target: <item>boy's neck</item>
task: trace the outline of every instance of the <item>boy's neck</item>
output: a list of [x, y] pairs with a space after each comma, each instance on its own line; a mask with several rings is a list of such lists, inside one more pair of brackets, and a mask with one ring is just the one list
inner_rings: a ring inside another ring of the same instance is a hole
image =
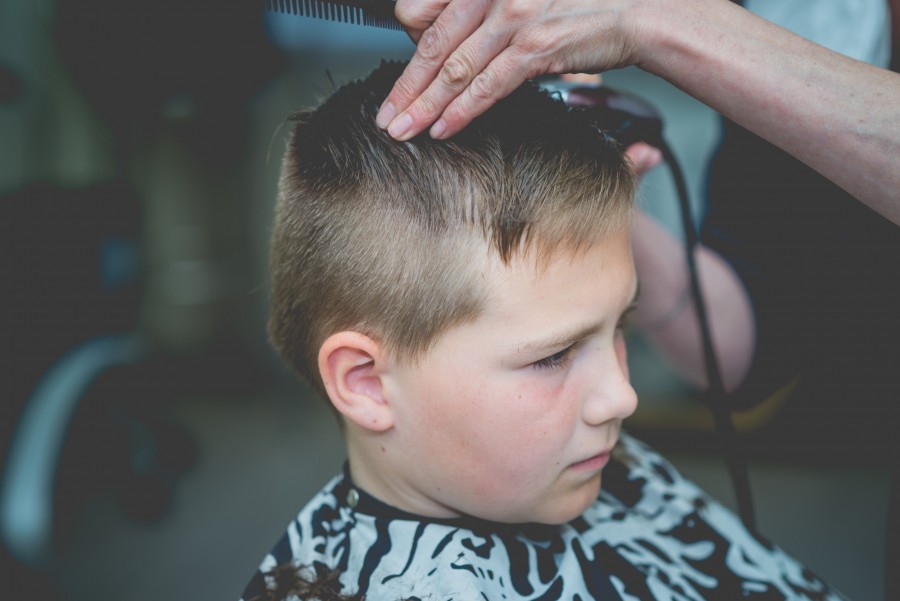
[[430, 518], [445, 519], [459, 517], [459, 514], [429, 498], [425, 498], [413, 492], [402, 477], [402, 464], [414, 458], [392, 456], [390, 449], [390, 432], [375, 435], [354, 431], [353, 425], [349, 425], [345, 433], [351, 477], [355, 485], [379, 501], [408, 513]]

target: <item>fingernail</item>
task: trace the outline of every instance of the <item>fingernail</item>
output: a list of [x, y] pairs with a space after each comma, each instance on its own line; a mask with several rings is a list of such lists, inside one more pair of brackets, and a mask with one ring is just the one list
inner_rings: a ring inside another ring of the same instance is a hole
[[413, 122], [412, 117], [408, 114], [402, 114], [391, 122], [387, 132], [394, 138], [399, 140], [411, 129]]
[[443, 119], [439, 119], [432, 127], [429, 132], [431, 137], [435, 139], [442, 139], [443, 135], [447, 129], [447, 123]]
[[396, 109], [391, 102], [386, 102], [381, 106], [376, 118], [376, 125], [382, 129], [386, 129], [396, 115]]

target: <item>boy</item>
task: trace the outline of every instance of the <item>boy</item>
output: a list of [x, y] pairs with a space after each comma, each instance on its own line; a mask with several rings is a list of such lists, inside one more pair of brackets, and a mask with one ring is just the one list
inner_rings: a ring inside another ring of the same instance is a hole
[[347, 445], [348, 465], [298, 515], [244, 593], [244, 600], [285, 598], [446, 599], [644, 599], [839, 598], [826, 585], [785, 554], [750, 535], [734, 516], [685, 480], [659, 456], [619, 431], [623, 420], [635, 410], [636, 396], [629, 382], [621, 322], [638, 297], [629, 239], [634, 182], [621, 152], [587, 118], [530, 86], [521, 88], [447, 143], [421, 137], [399, 144], [375, 126], [374, 116], [403, 65], [384, 64], [364, 81], [345, 86], [314, 112], [299, 114], [284, 159], [272, 246], [273, 302], [269, 334], [284, 359], [335, 407]]

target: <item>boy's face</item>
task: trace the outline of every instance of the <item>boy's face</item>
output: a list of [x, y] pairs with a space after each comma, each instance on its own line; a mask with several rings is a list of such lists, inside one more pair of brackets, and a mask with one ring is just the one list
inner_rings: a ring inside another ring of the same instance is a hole
[[621, 422], [636, 409], [636, 395], [629, 382], [624, 341], [618, 324], [635, 299], [637, 288], [627, 227], [579, 256], [561, 253], [546, 270], [538, 271], [529, 260], [516, 260], [508, 267], [492, 257], [482, 271], [489, 288], [485, 310], [476, 321], [450, 328], [415, 366], [394, 365], [384, 381], [385, 393], [395, 413], [395, 426], [388, 434], [378, 475], [386, 501], [407, 510], [438, 517], [467, 514], [494, 521], [561, 523], [577, 517], [598, 495], [602, 469], [619, 434]]

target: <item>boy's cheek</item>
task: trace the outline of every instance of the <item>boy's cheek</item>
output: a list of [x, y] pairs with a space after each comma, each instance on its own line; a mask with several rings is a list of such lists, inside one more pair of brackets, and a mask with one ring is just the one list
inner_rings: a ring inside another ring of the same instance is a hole
[[502, 392], [505, 398], [503, 413], [508, 416], [513, 416], [513, 420], [524, 424], [539, 423], [548, 425], [558, 420], [565, 420], [569, 412], [566, 407], [576, 405], [573, 386], [567, 384], [566, 378], [559, 374], [553, 374], [549, 377], [541, 372], [537, 372], [525, 377], [519, 378]]

